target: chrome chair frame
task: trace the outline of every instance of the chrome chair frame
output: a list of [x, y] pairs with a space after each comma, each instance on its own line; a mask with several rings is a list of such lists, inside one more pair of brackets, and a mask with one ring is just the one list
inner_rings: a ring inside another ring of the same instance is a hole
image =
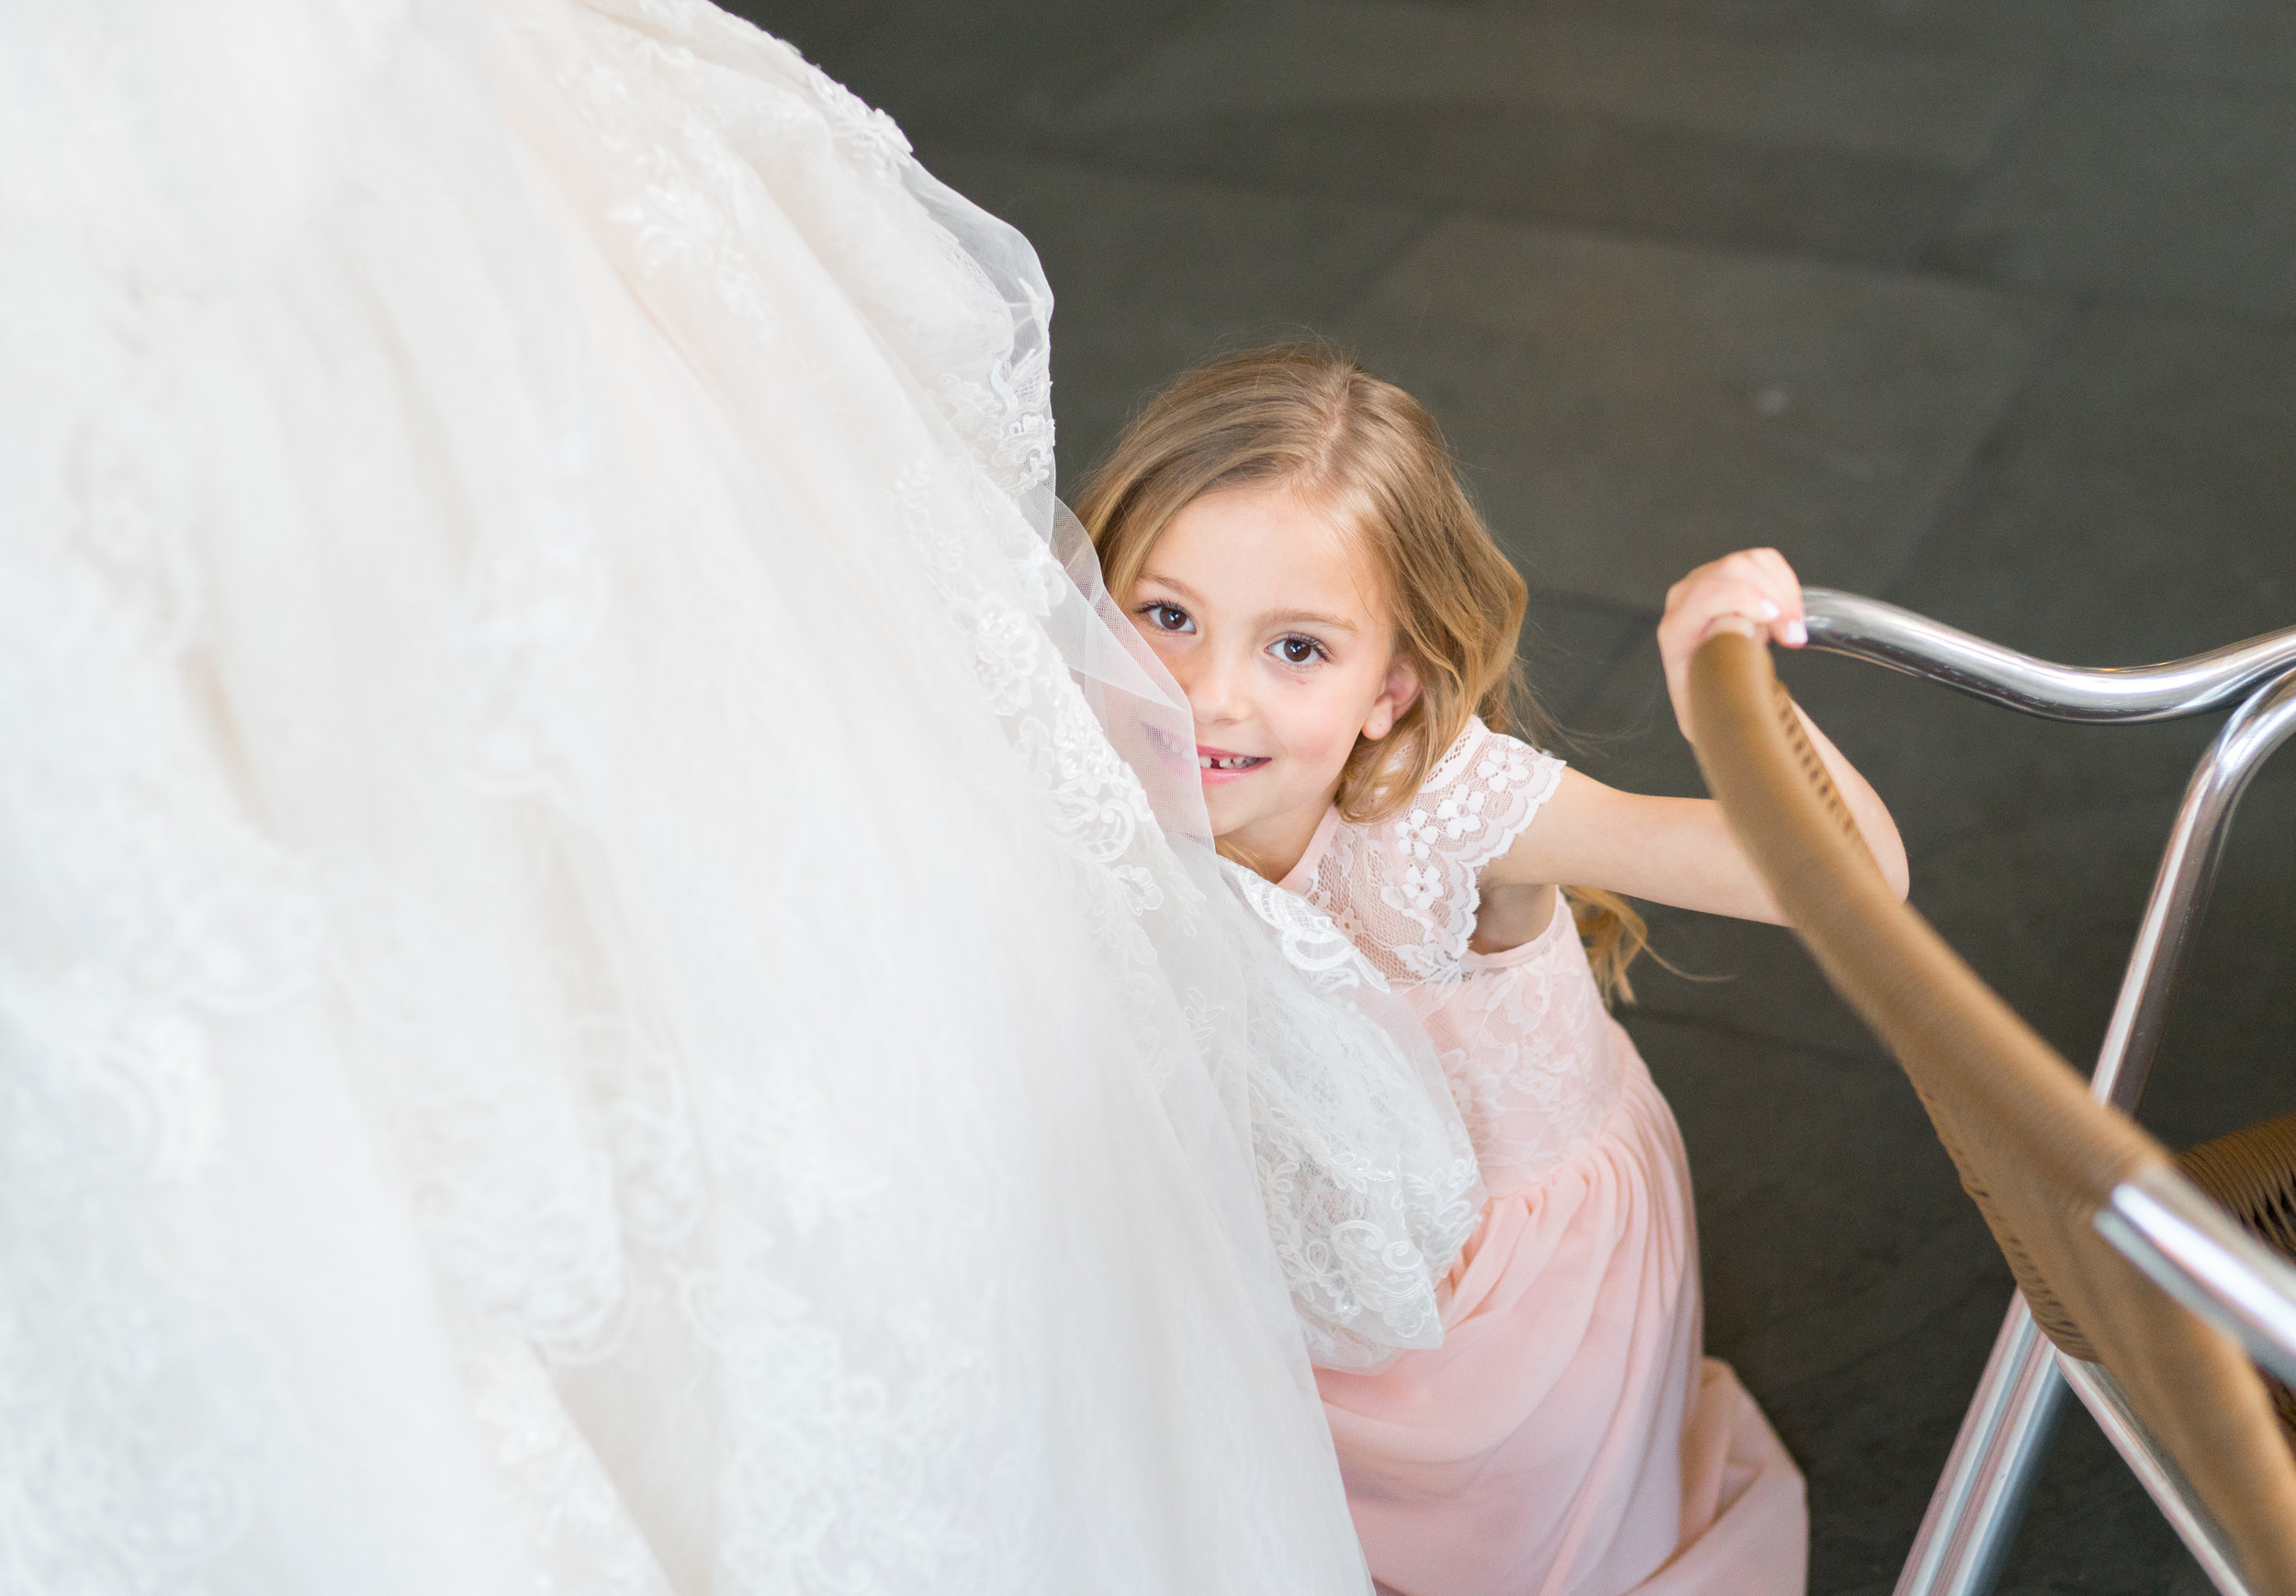
[[[2188, 717], [2238, 703], [2187, 784], [2091, 1080], [2093, 1096], [2132, 1115], [2140, 1102], [2183, 962], [2207, 904], [2234, 809], [2254, 773], [2296, 729], [2296, 626], [2165, 665], [2088, 669], [2034, 659], [1882, 601], [1814, 588], [1803, 594], [1811, 647], [1871, 661], [2037, 717], [2093, 724], [2129, 724]], [[1896, 1586], [1896, 1596], [1988, 1596], [2000, 1572], [2068, 1388], [2081, 1399], [2219, 1589], [2245, 1595], [2245, 1587], [2206, 1516], [2100, 1367], [2064, 1356], [2040, 1331], [2020, 1294], [2014, 1298]], [[2123, 1186], [2098, 1223], [2106, 1237], [2173, 1296], [2241, 1342], [2259, 1363], [2296, 1383], [2296, 1270], [2182, 1182]]]

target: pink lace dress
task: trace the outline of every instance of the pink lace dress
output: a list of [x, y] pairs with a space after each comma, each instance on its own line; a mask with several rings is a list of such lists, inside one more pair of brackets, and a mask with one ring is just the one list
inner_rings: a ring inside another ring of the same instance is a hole
[[1450, 1273], [1445, 1343], [1369, 1373], [1318, 1372], [1356, 1525], [1376, 1579], [1402, 1596], [1587, 1596], [1801, 1592], [1806, 1585], [1806, 1515], [1801, 1475], [1727, 1365], [1701, 1356], [1701, 1302], [1688, 1172], [1677, 1126], [1626, 1034], [1607, 1013], [1568, 913], [1560, 908], [1542, 934], [1503, 953], [1471, 952], [1480, 870], [1513, 843], [1557, 786], [1562, 763], [1475, 722], [1447, 753], [1412, 807], [1395, 821], [1358, 827], [1330, 813], [1285, 885], [1326, 912], [1424, 1016], [1478, 1153], [1490, 1200]]

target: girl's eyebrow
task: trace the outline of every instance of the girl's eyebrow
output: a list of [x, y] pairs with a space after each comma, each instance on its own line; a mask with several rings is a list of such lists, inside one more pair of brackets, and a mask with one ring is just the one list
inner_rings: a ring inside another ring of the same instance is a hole
[[[1352, 634], [1359, 630], [1356, 624], [1345, 618], [1315, 612], [1290, 610], [1271, 613], [1260, 618], [1263, 624], [1292, 624], [1319, 625]], [[1167, 589], [1192, 602], [1201, 602], [1200, 596], [1186, 584], [1153, 569], [1142, 569], [1137, 580]]]
[[1193, 601], [1200, 601], [1200, 596], [1186, 584], [1153, 569], [1143, 568], [1137, 580], [1154, 584], [1170, 590]]
[[1304, 611], [1283, 611], [1274, 613], [1263, 618], [1269, 623], [1312, 624], [1351, 633], [1358, 630], [1355, 624], [1342, 617]]

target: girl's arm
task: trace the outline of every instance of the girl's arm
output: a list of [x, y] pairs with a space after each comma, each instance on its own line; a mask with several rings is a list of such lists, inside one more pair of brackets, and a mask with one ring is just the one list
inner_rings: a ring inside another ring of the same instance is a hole
[[[1676, 906], [1781, 924], [1785, 917], [1712, 801], [1628, 794], [1569, 770], [1536, 823], [1483, 872], [1483, 884], [1508, 898], [1559, 882], [1600, 888]], [[1699, 568], [1671, 589], [1658, 634], [1671, 697], [1683, 734], [1695, 745], [1687, 693], [1688, 664], [1697, 646], [1716, 630], [1733, 630], [1796, 648], [1806, 643], [1799, 583], [1784, 557], [1767, 549], [1738, 553]], [[1801, 724], [1853, 816], [1884, 876], [1901, 899], [1908, 890], [1907, 860], [1897, 829], [1879, 796], [1805, 714]]]

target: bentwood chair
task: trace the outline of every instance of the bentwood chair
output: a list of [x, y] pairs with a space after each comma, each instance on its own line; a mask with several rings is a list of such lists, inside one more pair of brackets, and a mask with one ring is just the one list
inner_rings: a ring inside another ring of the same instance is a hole
[[2027, 709], [2066, 715], [2068, 699], [2107, 712], [2092, 718], [2162, 718], [2215, 692], [2219, 703], [2264, 680], [2228, 725], [2194, 779], [2139, 942], [2094, 1092], [1886, 888], [1806, 738], [1761, 646], [1731, 635], [1709, 640], [1694, 663], [1692, 690], [1705, 776], [1736, 830], [1830, 981], [1899, 1058], [2009, 1264], [2020, 1290], [1898, 1590], [1977, 1590], [1991, 1583], [2063, 1386], [2078, 1394], [2222, 1590], [2296, 1596], [2296, 1463], [2268, 1379], [2296, 1380], [2296, 1267], [2280, 1250], [2296, 1226], [2296, 1120], [2276, 1122], [2206, 1145], [2179, 1164], [2108, 1098], [2140, 1088], [2178, 956], [2212, 871], [2223, 826], [2248, 772], [2296, 725], [2296, 631], [2152, 672], [2075, 672], [2025, 659], [1883, 605], [1814, 590], [1807, 595], [1813, 639]]

